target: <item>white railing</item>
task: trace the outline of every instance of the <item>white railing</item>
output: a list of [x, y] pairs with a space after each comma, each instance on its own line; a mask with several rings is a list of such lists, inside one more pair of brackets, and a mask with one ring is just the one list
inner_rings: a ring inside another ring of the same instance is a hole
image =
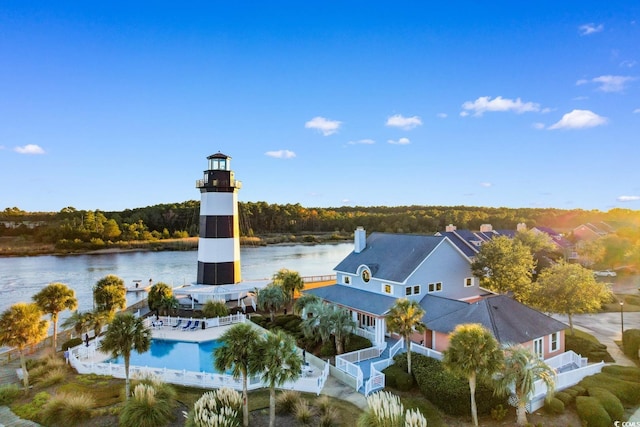
[[144, 326], [152, 328], [160, 322], [163, 327], [173, 327], [177, 324], [177, 329], [181, 328], [189, 321], [199, 320], [200, 322], [205, 324], [205, 328], [209, 328], [229, 325], [237, 323], [244, 323], [246, 320], [246, 316], [242, 313], [223, 317], [199, 319], [165, 316], [160, 316], [159, 318], [153, 317], [148, 317], [144, 319]]
[[[219, 388], [225, 386], [238, 390], [242, 390], [242, 379], [224, 374], [160, 368], [136, 366], [131, 365], [129, 374], [130, 378], [152, 375], [159, 378], [166, 383], [205, 388]], [[125, 369], [123, 364], [99, 362], [95, 362], [88, 360], [95, 357], [101, 341], [102, 335], [86, 346], [84, 343], [69, 350], [69, 363], [79, 374], [94, 374], [105, 375], [125, 379]], [[316, 358], [307, 357], [311, 360], [315, 369], [319, 372], [319, 376], [300, 376], [298, 380], [286, 383], [278, 388], [319, 394], [324, 386], [329, 375], [329, 363]], [[253, 390], [269, 386], [263, 383], [259, 376], [248, 378], [248, 389]], [[231, 321], [240, 317], [236, 315], [208, 320]]]
[[382, 371], [393, 364], [394, 364], [394, 360], [391, 358], [380, 361], [371, 363], [370, 366], [370, 378], [366, 381], [365, 386], [365, 396], [367, 396], [374, 391], [385, 387], [385, 375]]
[[413, 342], [411, 342], [410, 347], [410, 351], [429, 357], [439, 360], [442, 360], [443, 356], [442, 353], [437, 351], [420, 345]]
[[383, 345], [364, 349], [352, 352], [339, 355], [336, 356], [336, 367], [338, 364], [338, 359], [343, 360], [347, 362], [356, 363], [366, 360], [379, 357], [384, 351], [386, 347], [386, 343], [383, 343]]
[[[572, 370], [557, 374], [555, 384], [556, 391], [560, 391], [578, 383], [587, 376], [596, 374], [601, 372], [604, 362], [600, 362]], [[534, 391], [528, 407], [530, 411], [535, 411], [541, 408], [544, 404], [544, 398], [547, 392], [547, 388], [545, 384], [542, 380], [537, 380], [534, 384]]]
[[375, 343], [375, 333], [366, 329], [362, 328], [356, 328], [353, 333], [356, 335], [369, 339], [370, 342], [371, 340], [371, 343]]
[[310, 276], [306, 276], [302, 277], [303, 282], [306, 283], [320, 282], [336, 280], [336, 276], [335, 274], [333, 275], [326, 275]]
[[358, 390], [362, 387], [364, 380], [363, 381], [364, 375], [361, 368], [357, 365], [344, 359], [340, 359], [336, 356], [335, 364], [336, 368], [341, 371], [356, 379], [356, 390]]
[[557, 369], [573, 364], [577, 367], [581, 367], [586, 366], [582, 363], [584, 358], [572, 351], [568, 351], [553, 357], [545, 359], [545, 363], [552, 368]]
[[392, 359], [400, 350], [404, 349], [404, 341], [405, 340], [401, 339], [397, 342], [390, 348], [389, 353], [389, 358]]

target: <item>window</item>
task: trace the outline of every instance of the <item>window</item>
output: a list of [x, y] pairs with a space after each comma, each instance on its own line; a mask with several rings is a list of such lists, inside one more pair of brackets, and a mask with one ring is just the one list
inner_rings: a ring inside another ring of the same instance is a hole
[[408, 296], [412, 294], [412, 288], [410, 287], [406, 287], [405, 290], [405, 295]]
[[473, 286], [473, 278], [471, 277], [467, 278], [465, 278], [465, 287], [469, 287]]
[[543, 338], [538, 338], [533, 341], [534, 348], [534, 352], [539, 358], [543, 358], [544, 354], [543, 345]]
[[428, 292], [437, 292], [442, 290], [442, 282], [437, 282], [435, 283], [429, 283], [428, 286]]
[[550, 335], [550, 351], [553, 352], [558, 350], [560, 345], [560, 334], [561, 333], [557, 332]]
[[348, 276], [343, 276], [343, 283], [346, 284], [350, 284], [350, 277]]
[[391, 295], [392, 291], [391, 285], [387, 284], [383, 284], [382, 286], [383, 288], [383, 292]]
[[364, 269], [361, 274], [362, 280], [366, 283], [368, 283], [370, 280], [370, 273], [368, 270]]
[[413, 294], [416, 295], [420, 294], [420, 285], [414, 285], [413, 290]]

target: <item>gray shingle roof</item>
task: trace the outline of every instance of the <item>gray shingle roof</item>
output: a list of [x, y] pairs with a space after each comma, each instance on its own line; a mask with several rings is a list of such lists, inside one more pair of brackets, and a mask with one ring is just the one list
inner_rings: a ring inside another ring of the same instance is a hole
[[343, 306], [376, 315], [384, 315], [392, 307], [396, 300], [396, 298], [354, 288], [343, 285], [337, 284], [329, 286], [306, 290], [305, 293], [315, 295], [327, 301]]
[[414, 235], [379, 233], [372, 233], [366, 240], [366, 248], [359, 253], [352, 252], [333, 269], [337, 271], [356, 275], [358, 267], [366, 264], [372, 272], [372, 276], [378, 279], [402, 283], [413, 273], [418, 266], [445, 238], [441, 236]]
[[495, 295], [471, 304], [456, 311], [425, 323], [429, 329], [448, 334], [452, 332], [458, 324], [471, 323], [480, 323], [493, 333], [497, 340], [501, 343], [522, 343], [566, 329], [567, 325], [520, 303], [505, 295]]

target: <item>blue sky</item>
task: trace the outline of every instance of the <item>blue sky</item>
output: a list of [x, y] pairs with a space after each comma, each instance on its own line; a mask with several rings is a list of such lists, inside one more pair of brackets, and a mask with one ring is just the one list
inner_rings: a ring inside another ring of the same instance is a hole
[[199, 199], [195, 183], [207, 165], [206, 156], [220, 151], [233, 157], [232, 167], [243, 184], [239, 200], [302, 204], [307, 207], [393, 205], [452, 205], [575, 208], [608, 210], [615, 207], [640, 209], [640, 5], [637, 1], [527, 2], [446, 2], [436, 5], [421, 1], [225, 2], [41, 2], [3, 1], [0, 12], [0, 209], [16, 206], [27, 211], [58, 211], [63, 208], [114, 210]]

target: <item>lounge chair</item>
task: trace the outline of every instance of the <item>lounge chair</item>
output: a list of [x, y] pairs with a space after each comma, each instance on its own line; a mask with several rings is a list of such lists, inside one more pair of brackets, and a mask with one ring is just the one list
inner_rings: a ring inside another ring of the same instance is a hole
[[191, 327], [190, 330], [196, 330], [199, 326], [200, 325], [200, 321], [198, 320], [197, 319]]
[[182, 331], [186, 331], [187, 330], [191, 327], [192, 323], [192, 322], [193, 321], [189, 320], [186, 325], [182, 327]]
[[181, 324], [182, 323], [182, 319], [178, 319], [177, 323], [171, 327], [174, 329], [177, 329]]

